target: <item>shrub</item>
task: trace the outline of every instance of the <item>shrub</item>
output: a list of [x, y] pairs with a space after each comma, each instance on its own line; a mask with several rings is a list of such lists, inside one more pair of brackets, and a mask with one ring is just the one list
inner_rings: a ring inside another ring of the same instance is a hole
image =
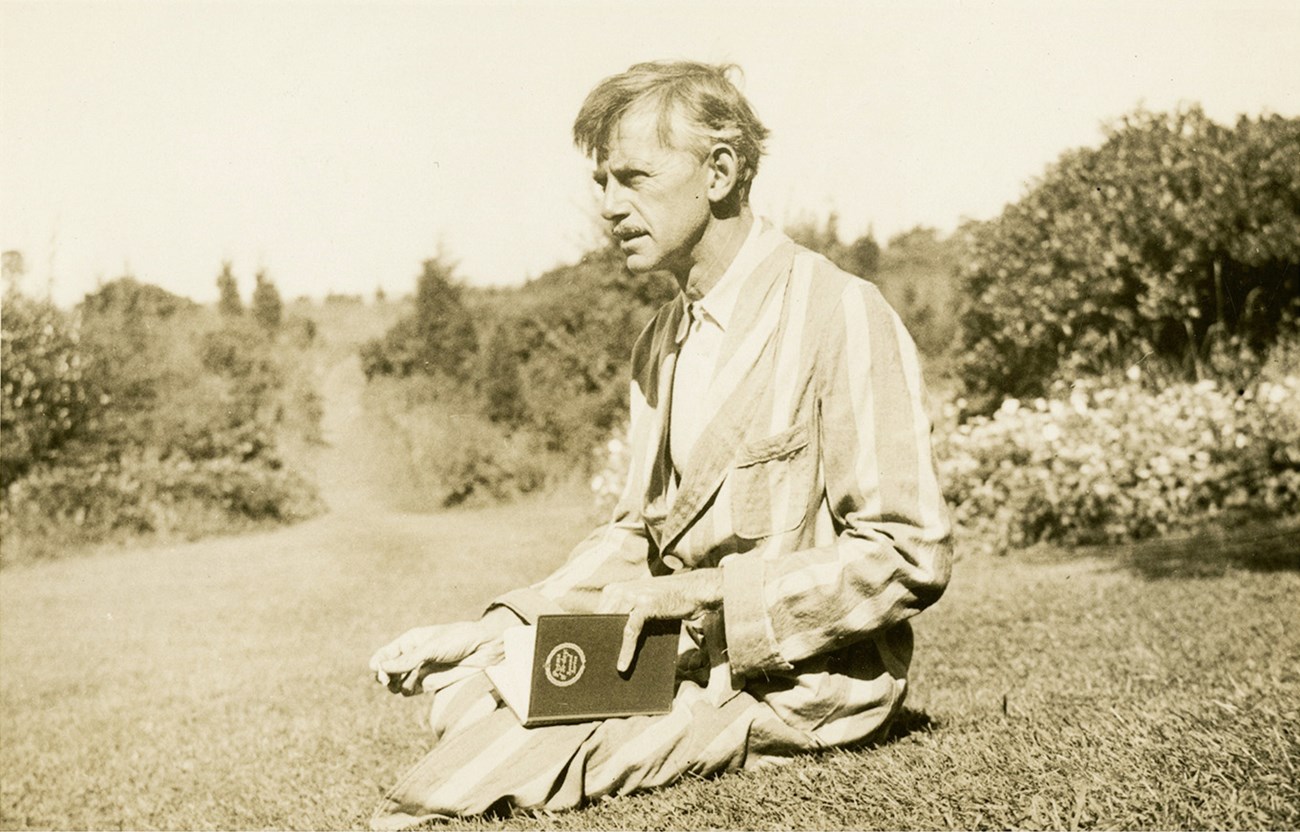
[[628, 430], [625, 424], [613, 432], [606, 443], [593, 451], [596, 472], [590, 481], [590, 487], [593, 493], [597, 510], [603, 514], [610, 514], [614, 509], [626, 485], [631, 460], [628, 442]]
[[441, 376], [457, 382], [465, 380], [470, 372], [477, 345], [476, 328], [463, 300], [463, 288], [455, 281], [452, 265], [443, 258], [425, 260], [417, 283], [414, 310], [380, 338], [366, 343], [361, 350], [363, 369], [368, 379], [377, 375], [409, 376], [415, 373]]
[[6, 491], [0, 504], [0, 525], [4, 530], [6, 562], [58, 555], [65, 547], [131, 539], [145, 535], [190, 538], [270, 523], [291, 522], [318, 514], [322, 507], [313, 485], [266, 454], [252, 462], [226, 456], [200, 459], [177, 456], [160, 458], [143, 449], [114, 460], [71, 460], [37, 468]]
[[17, 296], [7, 299], [3, 324], [5, 351], [5, 484], [0, 520], [8, 560], [51, 554], [67, 546], [146, 533], [190, 536], [260, 522], [294, 520], [320, 509], [311, 485], [282, 464], [281, 445], [290, 436], [308, 442], [319, 433], [320, 406], [295, 353], [275, 345], [251, 319], [218, 315], [155, 287], [126, 278], [111, 282], [86, 298], [80, 308], [80, 326], [51, 306]]
[[283, 317], [283, 303], [277, 287], [263, 271], [259, 271], [255, 276], [255, 288], [252, 296], [251, 307], [254, 318], [261, 327], [269, 333], [276, 333], [280, 328]]
[[865, 279], [874, 279], [881, 264], [881, 250], [871, 229], [848, 245], [841, 240], [839, 232], [839, 218], [837, 212], [831, 211], [823, 223], [818, 223], [815, 219], [806, 217], [786, 227], [785, 232], [793, 241], [811, 250], [821, 253], [846, 272]]
[[10, 288], [3, 298], [3, 325], [0, 329], [0, 364], [3, 368], [3, 397], [0, 401], [0, 433], [4, 434], [0, 449], [0, 489], [7, 488], [32, 466], [53, 457], [61, 447], [86, 429], [98, 405], [87, 383], [79, 322], [47, 301], [31, 299]]
[[1138, 383], [1136, 369], [1121, 383], [1106, 385], [1094, 380], [1056, 386], [1053, 397], [1024, 402], [1009, 398], [991, 417], [978, 417], [947, 431], [939, 450], [942, 480], [959, 527], [973, 547], [993, 552], [1037, 543], [1094, 544], [1130, 541], [1241, 520], [1286, 517], [1300, 511], [1300, 376], [1278, 367], [1245, 389], [1229, 389], [1210, 381], [1173, 384], [1153, 394]]
[[870, 231], [848, 245], [839, 239], [837, 216], [833, 211], [822, 224], [807, 219], [784, 229], [795, 242], [823, 255], [847, 272], [875, 283], [908, 328], [922, 354], [930, 358], [941, 358], [951, 351], [957, 332], [957, 277], [962, 239], [955, 237], [942, 238], [936, 229], [919, 226], [892, 236], [883, 252]]
[[533, 434], [512, 431], [492, 422], [474, 407], [464, 407], [460, 391], [449, 391], [435, 379], [414, 377], [406, 379], [375, 379], [367, 386], [364, 403], [374, 425], [388, 484], [397, 502], [410, 510], [427, 510], [463, 504], [504, 500], [541, 489], [565, 477], [573, 462], [543, 448]]
[[873, 279], [879, 286], [884, 297], [897, 311], [924, 356], [931, 358], [945, 357], [952, 352], [959, 328], [958, 315], [958, 273], [961, 256], [961, 238], [955, 236], [941, 237], [935, 228], [918, 226], [890, 237], [881, 259], [880, 269]]
[[[1119, 543], [1179, 532], [1204, 530], [1227, 523], [1287, 518], [1300, 512], [1300, 341], [1280, 343], [1253, 383], [1243, 388], [1229, 388], [1211, 381], [1172, 384], [1155, 393], [1145, 387], [1136, 367], [1119, 381], [1094, 378], [1056, 386], [1053, 397], [1024, 401], [1009, 398], [992, 416], [978, 416], [958, 424], [964, 400], [946, 402], [935, 437], [940, 479], [955, 519], [961, 550], [996, 553], [1041, 542], [1065, 545]], [[625, 485], [629, 460], [625, 426], [619, 428], [593, 454], [596, 474], [589, 481], [597, 509], [611, 512]]]
[[[440, 279], [423, 281], [417, 295], [417, 312], [400, 320], [385, 336], [363, 345], [362, 358], [379, 411], [392, 411], [393, 431], [411, 442], [410, 459], [419, 454], [422, 466], [413, 478], [429, 478], [418, 489], [439, 495], [433, 504], [447, 504], [469, 499], [509, 497], [590, 469], [590, 451], [626, 416], [629, 360], [634, 342], [656, 309], [676, 291], [664, 276], [629, 277], [616, 247], [606, 246], [589, 253], [577, 263], [559, 267], [518, 289], [462, 290], [441, 278], [435, 260], [426, 265], [426, 274]], [[432, 369], [420, 334], [419, 296], [434, 285], [455, 297], [454, 311], [446, 313], [444, 332], [463, 314], [483, 336], [482, 350], [461, 351], [470, 358], [457, 366]], [[404, 377], [400, 383], [380, 376]]]
[[217, 279], [219, 294], [218, 308], [223, 316], [232, 317], [238, 317], [243, 314], [243, 303], [239, 293], [237, 280], [233, 274], [231, 262], [227, 261], [222, 264], [222, 270]]
[[974, 408], [987, 412], [1003, 398], [1044, 396], [1053, 379], [1072, 374], [1109, 372], [1148, 356], [1178, 367], [1188, 381], [1206, 374], [1205, 357], [1215, 345], [1230, 341], [1259, 353], [1290, 329], [1300, 310], [1300, 119], [1269, 116], [1224, 127], [1209, 120], [1198, 107], [1165, 114], [1137, 111], [1110, 127], [1102, 147], [1066, 152], [1019, 201], [1007, 207], [1000, 218], [966, 227], [970, 254], [964, 273], [962, 378]]
[[570, 455], [572, 467], [585, 471], [591, 449], [627, 416], [630, 356], [635, 341], [656, 310], [675, 294], [675, 284], [663, 275], [631, 276], [625, 272], [621, 253], [609, 246], [591, 252], [577, 263], [556, 268], [516, 291], [496, 293], [479, 305], [490, 334], [482, 359], [475, 367], [476, 390], [489, 416], [513, 429], [534, 432], [549, 450]]

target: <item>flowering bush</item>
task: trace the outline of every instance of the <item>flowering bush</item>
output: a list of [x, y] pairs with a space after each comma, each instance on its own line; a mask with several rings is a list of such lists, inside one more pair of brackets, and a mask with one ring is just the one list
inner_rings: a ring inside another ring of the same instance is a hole
[[626, 427], [622, 427], [602, 446], [598, 447], [594, 452], [597, 473], [592, 477], [590, 484], [598, 509], [605, 514], [611, 513], [621, 495], [626, 482], [630, 459]]
[[[1232, 389], [1211, 381], [1170, 385], [1156, 393], [1143, 388], [1135, 368], [1118, 384], [1095, 379], [1056, 385], [1053, 397], [1023, 402], [1010, 398], [990, 417], [978, 417], [958, 425], [961, 401], [947, 403], [935, 446], [941, 477], [963, 551], [999, 552], [1040, 542], [1070, 545], [1130, 541], [1237, 520], [1276, 518], [1300, 513], [1300, 376], [1293, 373], [1295, 351], [1277, 350], [1282, 359], [1248, 388]], [[623, 432], [596, 451], [604, 466], [590, 484], [601, 509], [612, 509], [625, 480], [629, 454]]]
[[1280, 517], [1300, 511], [1300, 377], [1288, 374], [1262, 380], [1245, 389], [1228, 389], [1211, 381], [1173, 385], [1153, 394], [1138, 385], [1135, 370], [1123, 383], [1107, 386], [1094, 380], [1056, 386], [1053, 397], [1024, 402], [1008, 398], [991, 417], [978, 417], [944, 432], [938, 451], [942, 481], [959, 529], [978, 550], [998, 551], [1043, 541], [1065, 544], [1098, 544], [1141, 539], [1237, 519]]

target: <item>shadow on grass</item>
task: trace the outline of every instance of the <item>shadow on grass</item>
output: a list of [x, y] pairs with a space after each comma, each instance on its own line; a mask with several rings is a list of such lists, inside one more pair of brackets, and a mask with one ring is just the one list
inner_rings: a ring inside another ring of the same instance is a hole
[[927, 733], [940, 727], [940, 723], [935, 720], [928, 714], [905, 706], [883, 732], [860, 744], [849, 746], [851, 750], [863, 750], [876, 748], [894, 743], [915, 733]]
[[[824, 760], [830, 755], [844, 753], [861, 753], [889, 745], [916, 733], [924, 733], [937, 729], [941, 724], [924, 712], [904, 707], [889, 725], [885, 731], [859, 743], [829, 748], [819, 751], [796, 755], [792, 760]], [[545, 820], [553, 816], [546, 812], [511, 808], [504, 799], [492, 805], [478, 820], [488, 823], [507, 821], [513, 818], [528, 818]], [[689, 781], [713, 781], [730, 775], [724, 771], [707, 775], [688, 774], [675, 783], [664, 788], [671, 789]], [[426, 825], [417, 826], [415, 830], [436, 829], [440, 825], [436, 821]], [[590, 807], [601, 801], [584, 801], [580, 810]], [[650, 792], [639, 792], [639, 796]]]
[[1263, 572], [1300, 571], [1300, 520], [1279, 523], [1228, 528], [1217, 532], [1178, 538], [1170, 538], [1112, 547], [1089, 547], [1079, 551], [1116, 560], [1122, 566], [1147, 579], [1190, 578], [1218, 577], [1233, 569]]

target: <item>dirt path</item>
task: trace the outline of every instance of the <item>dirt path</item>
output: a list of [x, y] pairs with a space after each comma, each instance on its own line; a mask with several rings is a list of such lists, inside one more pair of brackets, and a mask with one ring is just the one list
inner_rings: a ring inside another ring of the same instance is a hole
[[341, 517], [364, 515], [372, 519], [381, 519], [392, 513], [392, 501], [387, 498], [382, 471], [376, 462], [382, 455], [381, 441], [372, 425], [368, 425], [362, 399], [365, 383], [359, 359], [354, 353], [323, 365], [319, 373], [319, 389], [323, 402], [322, 433], [324, 444], [317, 457], [316, 472], [317, 483], [332, 514]]

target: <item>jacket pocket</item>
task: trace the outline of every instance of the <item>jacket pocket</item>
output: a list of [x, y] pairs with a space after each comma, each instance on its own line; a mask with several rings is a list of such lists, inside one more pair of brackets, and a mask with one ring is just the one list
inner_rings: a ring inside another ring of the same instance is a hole
[[810, 441], [810, 427], [801, 423], [779, 433], [744, 445], [730, 474], [732, 523], [735, 534], [740, 538], [756, 539], [784, 533], [797, 528], [804, 520], [810, 501], [810, 490], [815, 487], [816, 453]]

